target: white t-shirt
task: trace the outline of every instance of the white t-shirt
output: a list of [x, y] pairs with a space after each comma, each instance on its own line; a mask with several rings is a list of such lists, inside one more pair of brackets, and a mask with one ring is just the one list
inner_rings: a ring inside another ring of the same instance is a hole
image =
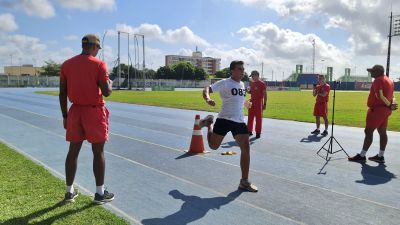
[[230, 78], [228, 78], [219, 81], [211, 85], [212, 92], [219, 92], [222, 100], [222, 105], [221, 110], [218, 115], [218, 119], [219, 118], [225, 119], [240, 123], [244, 123], [244, 117], [243, 108], [245, 100], [246, 92], [244, 84], [242, 81], [238, 82]]

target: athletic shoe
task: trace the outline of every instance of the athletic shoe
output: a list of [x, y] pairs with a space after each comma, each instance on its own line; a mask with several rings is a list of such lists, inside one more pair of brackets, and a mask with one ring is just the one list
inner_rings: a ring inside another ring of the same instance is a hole
[[74, 202], [76, 197], [78, 196], [78, 193], [74, 191], [74, 193], [66, 192], [65, 195], [64, 201], [67, 202]]
[[311, 134], [315, 134], [316, 135], [320, 134], [320, 130], [319, 129], [315, 129], [315, 130], [311, 132]]
[[258, 188], [253, 184], [251, 184], [248, 180], [244, 180], [242, 178], [239, 185], [239, 189], [240, 189], [251, 192], [258, 192]]
[[250, 137], [251, 136], [254, 134], [251, 132], [248, 133]]
[[105, 190], [103, 195], [101, 195], [97, 193], [95, 195], [94, 199], [94, 203], [99, 204], [103, 204], [108, 202], [112, 202], [110, 201], [114, 200], [114, 194], [112, 193], [110, 193], [106, 190]]
[[210, 126], [213, 122], [214, 117], [213, 115], [209, 115], [207, 116], [203, 119], [201, 119], [199, 124], [201, 128], [208, 126]]
[[320, 134], [323, 136], [327, 136], [328, 135], [328, 131], [326, 130], [325, 130]]
[[357, 162], [364, 162], [366, 161], [366, 157], [365, 156], [363, 157], [359, 154], [356, 155], [352, 157], [348, 157], [348, 161]]
[[378, 154], [374, 156], [368, 158], [369, 160], [374, 161], [380, 163], [385, 163], [385, 161], [384, 156], [380, 157], [379, 156]]
[[256, 139], [259, 139], [261, 136], [261, 134], [256, 134]]

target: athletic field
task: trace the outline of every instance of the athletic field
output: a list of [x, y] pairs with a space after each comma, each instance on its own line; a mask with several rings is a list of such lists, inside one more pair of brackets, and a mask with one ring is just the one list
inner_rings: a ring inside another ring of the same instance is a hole
[[[319, 224], [323, 225], [400, 224], [400, 183], [398, 177], [400, 173], [400, 132], [388, 132], [389, 140], [385, 155], [386, 163], [382, 164], [369, 161], [363, 164], [347, 162], [345, 151], [351, 156], [360, 151], [364, 135], [362, 128], [335, 125], [335, 137], [345, 150], [332, 155], [329, 162], [315, 154], [330, 137], [309, 135], [315, 124], [294, 121], [265, 118], [261, 139], [250, 138], [251, 152], [250, 179], [260, 188], [258, 193], [241, 192], [237, 188], [240, 177], [239, 154], [228, 156], [220, 154], [225, 151], [240, 152], [231, 135], [227, 135], [220, 149], [204, 155], [189, 156], [185, 152], [190, 144], [195, 115], [199, 114], [203, 118], [210, 113], [205, 111], [181, 109], [114, 102], [107, 101], [110, 114], [110, 138], [106, 145], [106, 186], [117, 195], [112, 203], [104, 206], [134, 224], [180, 225], [189, 224], [214, 225]], [[22, 89], [0, 89], [0, 141], [15, 149], [44, 167], [53, 174], [63, 179], [65, 158], [68, 146], [62, 126], [58, 97], [34, 94], [38, 89], [26, 88]], [[90, 146], [86, 142], [80, 154], [76, 183], [81, 191], [90, 195], [95, 191]], [[274, 92], [270, 92], [269, 111], [273, 111], [273, 104], [280, 104], [282, 109], [293, 109], [292, 115], [296, 117], [297, 108], [303, 105], [306, 114], [311, 115], [313, 98], [307, 104], [292, 104], [308, 99], [311, 93], [307, 92], [292, 93], [297, 98], [286, 96], [290, 103], [279, 102], [273, 103]], [[159, 101], [165, 104], [167, 100], [148, 97], [147, 93], [162, 96], [158, 93], [135, 92], [131, 95], [142, 95], [138, 99], [143, 102]], [[187, 95], [177, 104], [202, 102], [200, 92]], [[380, 148], [376, 133], [368, 156], [376, 154]], [[366, 111], [359, 108], [362, 119]], [[121, 92], [114, 92], [114, 98], [118, 98]], [[172, 95], [181, 93], [165, 92]], [[334, 144], [334, 151], [339, 147]]]
[[[176, 108], [218, 112], [221, 104], [218, 92], [210, 95], [218, 102], [216, 107], [208, 106], [202, 98], [201, 91], [177, 91], [173, 92], [163, 91], [148, 91], [144, 92], [140, 91], [115, 91], [114, 89], [113, 94], [106, 100], [128, 103]], [[315, 101], [311, 91], [269, 91], [267, 109], [264, 113], [264, 118], [270, 118], [314, 123], [315, 119], [312, 114]], [[367, 108], [366, 104], [369, 92], [365, 91], [360, 92], [336, 91], [335, 110], [335, 124], [356, 127], [364, 127]], [[396, 131], [400, 131], [400, 110], [393, 112], [390, 118], [388, 130]], [[331, 119], [332, 112], [333, 92], [331, 90], [329, 108], [329, 119]], [[47, 94], [58, 95], [57, 91], [51, 92], [40, 92]], [[398, 93], [394, 95], [400, 97]]]

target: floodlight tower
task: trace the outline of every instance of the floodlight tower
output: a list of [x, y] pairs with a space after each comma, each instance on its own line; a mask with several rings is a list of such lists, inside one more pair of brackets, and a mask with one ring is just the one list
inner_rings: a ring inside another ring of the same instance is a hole
[[[386, 74], [389, 78], [390, 65], [390, 61], [391, 43], [391, 38], [394, 36], [400, 36], [400, 15], [395, 15], [394, 17], [391, 11], [390, 18], [390, 24], [389, 33], [388, 37], [389, 37], [388, 45], [387, 62], [386, 70]], [[393, 34], [392, 32], [393, 29]], [[393, 20], [394, 18], [394, 22]]]
[[315, 39], [314, 38], [310, 41], [312, 41], [313, 49], [312, 64], [312, 71], [314, 75], [315, 73], [315, 44], [316, 46], [315, 41]]

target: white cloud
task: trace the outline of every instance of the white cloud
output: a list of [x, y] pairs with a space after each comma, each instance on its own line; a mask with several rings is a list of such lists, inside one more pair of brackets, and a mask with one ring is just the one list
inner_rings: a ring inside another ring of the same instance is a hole
[[[355, 55], [384, 55], [384, 49], [387, 48], [387, 39], [389, 24], [390, 4], [382, 0], [342, 0], [338, 1], [324, 0], [307, 0], [303, 1], [291, 0], [239, 0], [243, 4], [250, 7], [269, 9], [275, 11], [282, 16], [296, 17], [301, 16], [306, 20], [314, 15], [320, 18], [326, 18], [328, 22], [324, 25], [326, 29], [333, 29], [338, 28], [343, 29], [349, 33], [349, 42], [352, 46]], [[392, 1], [393, 9], [400, 8], [400, 1]], [[400, 48], [394, 48], [393, 53], [400, 53]]]
[[75, 35], [67, 35], [69, 36], [65, 36], [64, 39], [70, 41], [74, 41], [79, 40], [79, 37]]
[[15, 19], [13, 15], [8, 13], [5, 13], [0, 15], [0, 30], [7, 32], [12, 32], [18, 29], [18, 25], [16, 24]]
[[3, 0], [1, 1], [0, 2], [0, 7], [2, 7], [10, 9], [21, 10], [25, 12], [27, 14], [31, 16], [34, 16], [46, 19], [50, 18], [55, 16], [55, 11], [53, 6], [50, 2], [49, 0]]
[[188, 28], [188, 27], [184, 26], [180, 28], [173, 30], [167, 30], [165, 36], [163, 37], [164, 41], [168, 42], [169, 43], [184, 43], [202, 46], [208, 46], [210, 45], [207, 41], [196, 35]]
[[[185, 43], [183, 44], [197, 45], [201, 47], [206, 47], [211, 45], [207, 41], [195, 34], [188, 27], [184, 26], [180, 28], [173, 30], [168, 30], [164, 33], [160, 27], [156, 24], [149, 24], [145, 23], [140, 25], [139, 27], [133, 27], [129, 25], [125, 24], [117, 24], [115, 30], [108, 30], [106, 35], [116, 37], [118, 31], [126, 32], [132, 34], [142, 34], [145, 36], [145, 40], [157, 39], [170, 44], [180, 44]], [[121, 36], [126, 37], [126, 33]]]
[[91, 11], [108, 10], [112, 10], [116, 7], [116, 3], [115, 0], [58, 0], [61, 5], [66, 8], [73, 9], [77, 9], [85, 11]]

